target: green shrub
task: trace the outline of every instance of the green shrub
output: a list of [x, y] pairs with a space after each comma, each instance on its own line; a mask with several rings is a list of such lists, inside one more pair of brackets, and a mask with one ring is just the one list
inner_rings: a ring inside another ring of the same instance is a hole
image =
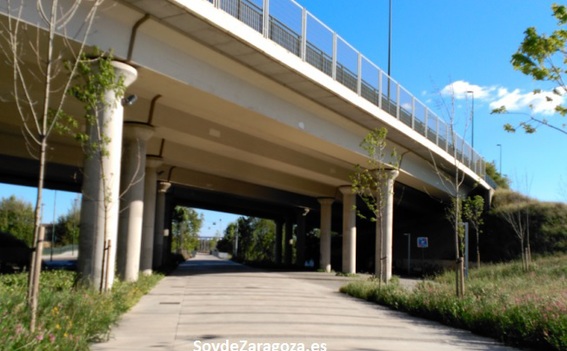
[[491, 209], [484, 218], [485, 223], [483, 236], [481, 240], [481, 253], [483, 259], [493, 261], [508, 260], [520, 257], [520, 244], [516, 235], [505, 220], [501, 219], [502, 212], [511, 213], [522, 211], [523, 215], [529, 215], [530, 246], [533, 254], [547, 255], [558, 253], [567, 253], [567, 204], [562, 203], [542, 202], [527, 197], [511, 190], [497, 189], [494, 195]]
[[0, 276], [0, 345], [7, 350], [88, 350], [89, 343], [105, 339], [112, 325], [116, 322], [120, 315], [130, 308], [161, 279], [161, 275], [141, 276], [139, 281], [135, 283], [116, 282], [111, 293], [101, 294], [96, 291], [73, 287], [75, 273], [64, 271], [47, 271], [42, 273], [40, 283], [40, 292], [38, 304], [38, 318], [36, 331], [32, 333], [28, 330], [30, 314], [26, 303], [27, 287], [27, 275], [21, 274]]
[[479, 270], [471, 270], [465, 297], [460, 299], [455, 296], [454, 277], [453, 273], [449, 272], [436, 278], [432, 281], [424, 281], [410, 292], [394, 284], [379, 286], [377, 282], [368, 281], [351, 283], [341, 288], [341, 292], [381, 304], [422, 317], [439, 321], [452, 326], [462, 328], [512, 344], [548, 350], [567, 350], [567, 255], [537, 259], [531, 272], [524, 272], [519, 262], [486, 266]]

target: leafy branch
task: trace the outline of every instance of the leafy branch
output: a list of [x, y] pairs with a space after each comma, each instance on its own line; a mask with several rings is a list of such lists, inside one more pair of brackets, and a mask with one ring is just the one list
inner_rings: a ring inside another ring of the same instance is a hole
[[[553, 102], [555, 97], [559, 97], [562, 102], [567, 92], [565, 76], [567, 72], [567, 47], [567, 29], [563, 29], [567, 22], [567, 7], [563, 5], [553, 4], [552, 9], [553, 16], [557, 21], [558, 28], [549, 35], [539, 33], [535, 27], [530, 27], [524, 31], [524, 38], [517, 51], [512, 56], [511, 61], [513, 68], [532, 78], [537, 81], [549, 82], [554, 85], [552, 92], [554, 96], [545, 96], [546, 102]], [[517, 128], [522, 128], [526, 133], [531, 134], [535, 132], [539, 126], [546, 126], [567, 135], [566, 124], [559, 126], [551, 123], [546, 119], [540, 119], [529, 115], [528, 119], [519, 123], [517, 127], [507, 123], [504, 127], [506, 131], [515, 132]], [[562, 116], [567, 116], [567, 107], [560, 101], [554, 108], [555, 112]], [[492, 113], [503, 114], [509, 113], [504, 106], [493, 109]], [[536, 89], [533, 94], [542, 94], [542, 89]], [[532, 111], [534, 106], [529, 106]]]

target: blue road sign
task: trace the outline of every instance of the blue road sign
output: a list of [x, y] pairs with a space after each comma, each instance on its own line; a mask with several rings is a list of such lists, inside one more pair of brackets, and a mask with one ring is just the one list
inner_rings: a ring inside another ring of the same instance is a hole
[[428, 248], [428, 237], [418, 237], [417, 240], [417, 247], [420, 248]]

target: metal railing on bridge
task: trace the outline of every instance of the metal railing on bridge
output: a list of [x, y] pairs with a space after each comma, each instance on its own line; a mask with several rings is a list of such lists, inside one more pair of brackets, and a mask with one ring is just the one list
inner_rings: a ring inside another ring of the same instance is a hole
[[463, 164], [481, 176], [485, 177], [485, 162], [475, 150], [461, 137], [453, 131], [450, 125], [436, 115], [425, 105], [328, 27], [310, 13], [303, 7], [292, 0], [205, 0], [236, 18], [299, 57], [304, 61], [328, 75], [360, 96], [387, 112], [450, 154], [455, 156]]

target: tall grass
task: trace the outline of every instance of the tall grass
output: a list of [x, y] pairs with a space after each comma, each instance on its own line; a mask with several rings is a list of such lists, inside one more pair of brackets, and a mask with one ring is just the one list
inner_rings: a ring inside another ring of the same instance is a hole
[[67, 271], [45, 271], [41, 276], [38, 309], [38, 327], [33, 334], [28, 330], [30, 315], [26, 302], [27, 274], [0, 275], [0, 349], [5, 350], [88, 350], [89, 343], [106, 339], [111, 326], [118, 320], [119, 316], [130, 308], [163, 277], [159, 275], [141, 276], [139, 281], [135, 283], [117, 282], [110, 293], [102, 294], [92, 290], [74, 287], [75, 274]]
[[422, 317], [439, 321], [452, 326], [470, 330], [481, 335], [492, 337], [511, 345], [533, 347], [539, 350], [567, 350], [567, 255], [536, 259], [533, 269], [527, 272], [523, 271], [521, 262], [485, 266], [478, 270], [472, 270], [467, 281], [467, 291], [464, 297], [460, 299], [455, 296], [454, 273], [447, 273], [430, 280], [421, 283], [411, 291], [394, 284], [380, 287], [373, 281], [359, 281], [351, 283], [340, 289], [344, 293], [378, 303]]

